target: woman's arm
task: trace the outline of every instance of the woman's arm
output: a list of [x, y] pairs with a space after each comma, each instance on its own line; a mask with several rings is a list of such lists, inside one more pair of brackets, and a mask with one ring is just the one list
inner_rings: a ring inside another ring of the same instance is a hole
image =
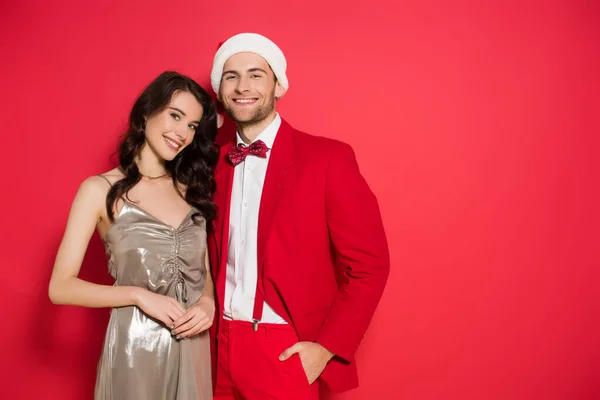
[[131, 286], [114, 286], [95, 284], [78, 278], [79, 271], [91, 237], [98, 223], [102, 217], [107, 191], [107, 183], [99, 177], [90, 177], [82, 183], [72, 205], [65, 232], [57, 254], [52, 275], [49, 286], [49, 297], [54, 304], [65, 304], [89, 307], [116, 307], [134, 305], [139, 306], [145, 312], [169, 325], [185, 312], [182, 306], [174, 299], [156, 294], [139, 287]]

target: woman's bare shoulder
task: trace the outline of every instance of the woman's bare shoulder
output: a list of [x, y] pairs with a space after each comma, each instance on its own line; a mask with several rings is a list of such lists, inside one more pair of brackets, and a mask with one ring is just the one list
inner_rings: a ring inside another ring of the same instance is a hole
[[[108, 180], [111, 184], [111, 185], [120, 180], [124, 178], [125, 176], [120, 168], [115, 168], [111, 170], [98, 175], [97, 178], [102, 179], [106, 185], [106, 180]], [[93, 178], [95, 177], [91, 177], [89, 178]]]
[[91, 176], [85, 179], [81, 184], [79, 190], [80, 193], [85, 196], [89, 196], [106, 195], [113, 184], [124, 177], [121, 171], [117, 168], [112, 170], [98, 175]]

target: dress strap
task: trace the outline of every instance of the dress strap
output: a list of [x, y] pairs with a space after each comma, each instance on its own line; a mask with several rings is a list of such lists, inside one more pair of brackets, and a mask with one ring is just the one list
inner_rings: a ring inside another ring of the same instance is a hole
[[112, 187], [113, 185], [106, 176], [105, 176], [101, 174], [98, 174], [100, 175], [96, 175], [102, 178]]

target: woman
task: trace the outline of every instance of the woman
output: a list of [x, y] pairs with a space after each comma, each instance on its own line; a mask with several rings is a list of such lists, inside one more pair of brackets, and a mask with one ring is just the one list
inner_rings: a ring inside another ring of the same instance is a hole
[[[95, 392], [95, 399], [164, 399], [191, 400], [212, 398], [208, 330], [214, 318], [214, 287], [210, 276], [206, 242], [206, 226], [216, 214], [211, 198], [214, 191], [213, 169], [218, 156], [214, 143], [217, 130], [215, 106], [208, 94], [193, 80], [174, 72], [165, 72], [153, 81], [137, 99], [130, 114], [128, 131], [120, 145], [119, 167], [101, 175], [88, 178], [82, 184], [74, 200], [64, 236], [57, 255], [49, 288], [52, 303], [113, 308], [99, 364]], [[79, 279], [78, 274], [90, 238], [96, 228], [105, 244], [110, 274], [115, 278], [114, 286], [99, 285]]]

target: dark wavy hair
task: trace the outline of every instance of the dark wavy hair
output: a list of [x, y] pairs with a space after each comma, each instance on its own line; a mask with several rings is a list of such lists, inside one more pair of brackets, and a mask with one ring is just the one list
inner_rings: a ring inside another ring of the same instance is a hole
[[[150, 117], [165, 110], [176, 93], [185, 92], [192, 94], [202, 106], [203, 113], [192, 142], [187, 146], [171, 161], [165, 161], [165, 167], [172, 178], [175, 189], [187, 202], [198, 210], [192, 217], [197, 224], [199, 216], [205, 217], [208, 229], [216, 214], [216, 208], [212, 200], [215, 189], [213, 173], [218, 157], [218, 149], [215, 143], [217, 132], [217, 119], [215, 103], [206, 91], [192, 79], [176, 72], [166, 71], [160, 75], [145, 88], [134, 104], [129, 117], [129, 126], [118, 148], [120, 169], [125, 176], [113, 185], [106, 198], [106, 207], [109, 219], [114, 222], [113, 208], [118, 198], [127, 197], [128, 191], [140, 181], [141, 177], [136, 161], [146, 142], [145, 135], [145, 117]], [[178, 184], [186, 186], [185, 196], [180, 192]]]

